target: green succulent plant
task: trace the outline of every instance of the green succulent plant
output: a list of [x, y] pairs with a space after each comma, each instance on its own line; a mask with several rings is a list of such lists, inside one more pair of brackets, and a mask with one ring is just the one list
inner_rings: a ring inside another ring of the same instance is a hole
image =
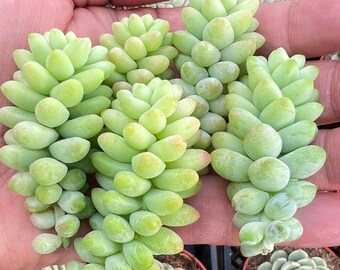
[[288, 254], [288, 252], [284, 250], [278, 250], [274, 252], [271, 256], [269, 261], [263, 263], [259, 266], [258, 270], [328, 270], [326, 262], [323, 258], [319, 257], [309, 257], [308, 253], [302, 249], [297, 249]]
[[165, 79], [170, 79], [175, 76], [169, 67], [171, 61], [178, 53], [177, 49], [172, 44], [172, 33], [168, 31], [170, 26], [168, 21], [161, 19], [155, 19], [150, 14], [140, 15], [133, 13], [129, 17], [125, 17], [120, 20], [112, 23], [112, 33], [106, 33], [100, 36], [99, 43], [108, 49], [108, 58], [116, 67], [109, 78], [106, 79], [104, 83], [113, 88], [114, 94], [119, 90], [124, 89], [130, 89], [134, 83], [141, 83], [148, 84], [153, 78], [158, 77]]
[[215, 172], [232, 182], [228, 185], [227, 194], [236, 212], [232, 222], [240, 229], [239, 237], [241, 244], [241, 249], [244, 256], [253, 256], [260, 253], [266, 254], [272, 251], [274, 244], [297, 239], [303, 234], [303, 228], [299, 221], [293, 217], [298, 208], [306, 206], [314, 199], [317, 187], [306, 179], [316, 173], [324, 164], [326, 157], [326, 153], [321, 147], [309, 144], [316, 138], [318, 130], [315, 120], [322, 114], [323, 106], [318, 102], [319, 92], [314, 86], [314, 81], [318, 73], [318, 67], [311, 65], [305, 65], [305, 57], [301, 55], [289, 56], [283, 48], [278, 48], [271, 53], [267, 59], [262, 56], [249, 56], [246, 61], [247, 75], [242, 76], [239, 80], [228, 83], [228, 93], [225, 97], [225, 103], [228, 113], [228, 125], [226, 131], [217, 132], [212, 135], [212, 144], [215, 149], [211, 153], [211, 164]]
[[[227, 84], [237, 79], [245, 70], [245, 62], [248, 56], [254, 55], [255, 51], [264, 44], [265, 38], [260, 34], [256, 32], [259, 23], [254, 16], [260, 4], [258, 0], [237, 1], [231, 0], [224, 1], [218, 0], [190, 0], [190, 6], [183, 7], [182, 18], [184, 29], [173, 32], [173, 44], [179, 53], [174, 59], [175, 66], [180, 73], [180, 78], [174, 78], [173, 82], [181, 85], [184, 89], [183, 96], [192, 98], [197, 104], [193, 115], [200, 119], [205, 141], [211, 141], [211, 135], [216, 132], [226, 130], [226, 121], [227, 111], [225, 110], [224, 99], [227, 89]], [[204, 147], [209, 147], [211, 143], [205, 143]], [[202, 145], [196, 147], [202, 149]]]

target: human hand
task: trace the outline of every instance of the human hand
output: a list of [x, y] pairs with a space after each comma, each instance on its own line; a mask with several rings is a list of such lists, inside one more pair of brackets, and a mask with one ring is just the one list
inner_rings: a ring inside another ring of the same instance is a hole
[[[155, 17], [159, 16], [169, 21], [172, 31], [183, 28], [180, 18], [180, 9], [163, 10], [135, 9], [131, 11], [115, 10], [105, 7], [108, 1], [55, 1], [47, 4], [43, 1], [33, 0], [27, 8], [22, 1], [7, 1], [2, 2], [2, 15], [0, 19], [0, 53], [1, 63], [0, 84], [10, 79], [16, 69], [12, 57], [14, 49], [27, 48], [27, 36], [30, 31], [43, 33], [54, 27], [67, 31], [72, 30], [79, 36], [89, 36], [95, 44], [101, 34], [111, 32], [111, 24], [132, 12], [150, 13]], [[335, 33], [339, 28], [340, 22], [337, 18], [336, 10], [339, 5], [336, 0], [310, 2], [306, 0], [287, 2], [263, 5], [256, 15], [260, 22], [259, 32], [268, 40], [258, 54], [266, 55], [278, 47], [284, 47], [290, 54], [301, 53], [309, 57], [317, 57], [324, 54], [336, 51], [339, 39]], [[7, 186], [7, 181], [14, 172], [1, 164], [0, 199], [0, 240], [2, 244], [0, 250], [0, 269], [34, 269], [51, 264], [61, 264], [78, 257], [72, 249], [59, 251], [50, 255], [41, 256], [32, 251], [31, 242], [39, 232], [30, 224], [29, 215], [24, 209], [22, 198], [10, 192]], [[237, 237], [238, 231], [231, 223], [233, 211], [225, 195], [227, 181], [217, 176], [205, 176], [203, 190], [196, 196], [187, 201], [201, 212], [201, 219], [194, 224], [177, 230], [186, 244], [217, 244], [238, 245]], [[299, 210], [296, 216], [302, 221], [305, 231], [303, 236], [297, 241], [290, 244], [308, 246], [323, 246], [338, 245], [340, 241], [340, 232], [338, 226], [340, 214], [336, 207], [340, 204], [340, 195], [335, 193], [320, 193], [310, 205]], [[320, 74], [315, 84], [321, 93], [321, 102], [325, 108], [324, 114], [319, 120], [319, 124], [336, 123], [339, 119], [339, 110], [337, 106], [337, 77], [338, 63], [329, 61], [317, 61], [311, 63], [320, 67]], [[315, 143], [322, 146], [327, 151], [328, 159], [323, 169], [309, 180], [319, 185], [320, 190], [329, 190], [340, 189], [336, 177], [338, 170], [337, 166], [339, 157], [337, 153], [340, 146], [336, 139], [338, 129], [321, 130]], [[121, 3], [135, 5], [150, 3], [155, 1], [134, 1], [113, 1], [117, 6]], [[1, 125], [1, 145], [3, 145], [3, 135], [6, 129]], [[330, 220], [327, 225], [327, 230], [323, 230], [324, 220]], [[1, 96], [1, 106], [7, 105], [7, 101]]]

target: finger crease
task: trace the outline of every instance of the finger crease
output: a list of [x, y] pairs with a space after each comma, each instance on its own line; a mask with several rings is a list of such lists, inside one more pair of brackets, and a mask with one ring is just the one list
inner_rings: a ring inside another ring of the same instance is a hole
[[329, 88], [330, 93], [330, 97], [329, 102], [331, 106], [331, 109], [334, 115], [337, 119], [340, 117], [340, 111], [339, 107], [340, 101], [340, 84], [338, 83], [340, 79], [339, 76], [340, 69], [340, 65], [339, 61], [334, 61], [335, 64], [331, 74], [331, 78], [330, 89]]
[[287, 22], [288, 40], [287, 42], [288, 46], [287, 51], [291, 53], [295, 51], [295, 47], [293, 43], [295, 39], [295, 32], [296, 27], [295, 27], [299, 12], [299, 6], [293, 1], [290, 6], [288, 11]]
[[[336, 170], [332, 164], [334, 164], [334, 162], [327, 162], [326, 160], [325, 167], [325, 173], [327, 181], [330, 186], [336, 186], [337, 183]], [[325, 132], [322, 134], [324, 134], [323, 138], [319, 141], [323, 144], [318, 145], [321, 147], [327, 151], [327, 150], [331, 151], [333, 150], [332, 145], [332, 136], [329, 135], [333, 132]], [[339, 159], [337, 154], [333, 152], [331, 153], [327, 153], [327, 155], [333, 154], [332, 155], [332, 159], [336, 158], [334, 159], [338, 160]], [[328, 160], [330, 158], [328, 155]]]

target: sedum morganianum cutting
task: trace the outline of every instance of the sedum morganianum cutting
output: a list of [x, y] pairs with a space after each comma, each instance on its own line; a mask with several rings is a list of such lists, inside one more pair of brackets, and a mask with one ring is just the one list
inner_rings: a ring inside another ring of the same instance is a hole
[[239, 236], [242, 251], [245, 256], [253, 256], [260, 253], [265, 254], [271, 251], [276, 243], [298, 239], [303, 232], [302, 224], [293, 216], [299, 208], [303, 207], [310, 203], [316, 195], [317, 187], [307, 180], [324, 165], [326, 154], [321, 147], [311, 144], [317, 135], [318, 129], [314, 121], [320, 116], [324, 107], [318, 102], [319, 92], [314, 86], [314, 81], [319, 71], [314, 65], [305, 66], [305, 58], [302, 54], [289, 57], [283, 48], [278, 48], [271, 53], [267, 59], [261, 56], [249, 56], [246, 61], [247, 73], [238, 80], [228, 83], [228, 93], [225, 98], [225, 102], [228, 113], [228, 126], [226, 131], [218, 132], [212, 136], [212, 144], [215, 149], [211, 154], [213, 168], [219, 175], [231, 181], [227, 189], [227, 194], [236, 212], [232, 222], [240, 229]]
[[158, 18], [153, 18], [151, 14], [139, 15], [133, 12], [129, 17], [125, 17], [118, 21], [112, 23], [112, 33], [107, 33], [100, 36], [99, 43], [109, 49], [108, 58], [116, 67], [115, 71], [111, 73], [109, 78], [103, 82], [113, 88], [114, 94], [121, 89], [130, 89], [134, 83], [141, 83], [148, 84], [153, 78], [158, 77], [164, 79], [171, 79], [175, 76], [173, 72], [169, 67], [171, 62], [178, 53], [177, 49], [172, 44], [172, 33], [169, 31], [170, 25], [168, 21]]
[[171, 80], [183, 86], [185, 90], [183, 94], [193, 99], [197, 104], [193, 115], [199, 118], [204, 135], [205, 143], [196, 146], [208, 148], [211, 144], [211, 135], [218, 131], [225, 130], [227, 113], [224, 104], [224, 100], [227, 89], [227, 84], [235, 80], [245, 72], [245, 62], [248, 56], [252, 55], [264, 44], [264, 37], [256, 32], [259, 23], [254, 16], [259, 6], [259, 0], [238, 1], [234, 0], [190, 0], [190, 6], [183, 8], [182, 19], [185, 29], [173, 32], [173, 43], [180, 53], [174, 59], [175, 65], [180, 73], [180, 78]]

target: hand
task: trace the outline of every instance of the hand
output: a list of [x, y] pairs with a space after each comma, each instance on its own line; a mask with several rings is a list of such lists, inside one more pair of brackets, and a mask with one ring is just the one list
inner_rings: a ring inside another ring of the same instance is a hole
[[[183, 28], [180, 17], [180, 9], [161, 10], [143, 9], [135, 9], [131, 11], [115, 10], [105, 7], [108, 1], [102, 0], [48, 1], [32, 0], [29, 5], [23, 0], [14, 1], [6, 0], [1, 4], [0, 31], [0, 84], [10, 79], [16, 68], [12, 58], [12, 53], [15, 49], [27, 48], [27, 35], [31, 32], [43, 33], [55, 27], [65, 31], [73, 31], [79, 36], [89, 36], [96, 45], [99, 35], [111, 32], [111, 24], [132, 12], [147, 13], [169, 20], [172, 31]], [[259, 32], [268, 39], [258, 53], [265, 56], [278, 47], [283, 47], [291, 54], [301, 53], [312, 58], [337, 51], [340, 40], [338, 33], [340, 22], [337, 11], [340, 7], [337, 0], [318, 1], [298, 0], [262, 5], [256, 15], [260, 22]], [[24, 210], [23, 198], [12, 193], [7, 186], [7, 182], [14, 171], [0, 164], [0, 249], [0, 269], [16, 269], [35, 270], [50, 264], [62, 264], [78, 257], [72, 249], [59, 251], [50, 255], [42, 256], [33, 252], [31, 242], [40, 232], [30, 224], [28, 212]], [[201, 219], [194, 224], [177, 230], [186, 244], [199, 244], [238, 245], [237, 237], [238, 231], [231, 223], [231, 218], [234, 212], [225, 194], [227, 181], [217, 176], [205, 176], [203, 190], [196, 196], [188, 200], [188, 203], [196, 207], [201, 213]], [[340, 232], [339, 228], [340, 216], [340, 194], [320, 192], [311, 204], [299, 210], [296, 216], [302, 221], [305, 230], [303, 236], [291, 245], [308, 246], [328, 246], [340, 244]], [[336, 123], [340, 117], [340, 107], [338, 103], [338, 80], [339, 64], [334, 61], [315, 61], [310, 62], [321, 69], [315, 86], [322, 92], [320, 102], [326, 107], [318, 123], [323, 124]], [[315, 142], [326, 150], [328, 158], [323, 169], [309, 180], [317, 184], [320, 190], [340, 190], [340, 183], [336, 176], [340, 174], [338, 153], [340, 149], [339, 129], [321, 130]], [[114, 5], [139, 5], [158, 1], [116, 0]], [[0, 126], [1, 145], [5, 144], [2, 137], [7, 128]], [[0, 107], [9, 103], [1, 95]]]

